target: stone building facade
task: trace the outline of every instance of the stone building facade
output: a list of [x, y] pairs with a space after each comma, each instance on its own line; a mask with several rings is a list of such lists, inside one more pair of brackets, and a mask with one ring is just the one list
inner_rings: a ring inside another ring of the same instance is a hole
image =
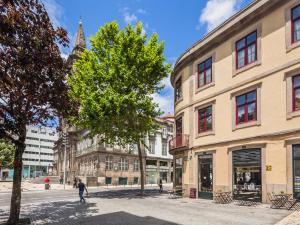
[[171, 79], [172, 83], [175, 89], [175, 114], [176, 136], [170, 143], [170, 152], [174, 155], [175, 175], [175, 185], [183, 190], [184, 195], [188, 196], [191, 188], [195, 188], [198, 198], [213, 198], [213, 191], [231, 191], [235, 199], [243, 198], [266, 202], [268, 193], [278, 193], [283, 192], [298, 195], [300, 191], [300, 50], [300, 0], [256, 0], [219, 26], [181, 55], [177, 61]]
[[[101, 142], [101, 139], [98, 135], [90, 139], [88, 130], [80, 130], [75, 127], [63, 128], [67, 130], [68, 143], [66, 147], [66, 181], [71, 184], [75, 176], [79, 177], [90, 186], [101, 185], [125, 185], [138, 184], [140, 181], [140, 176], [139, 163], [136, 144], [124, 147], [116, 146], [112, 146]], [[160, 178], [165, 182], [171, 182], [173, 174], [172, 161], [173, 156], [169, 154], [169, 147], [168, 142], [171, 138], [173, 134], [173, 124], [174, 120], [172, 116], [165, 116], [156, 120], [162, 127], [152, 134], [145, 136], [145, 144], [151, 146], [146, 149], [143, 158], [144, 162], [145, 178], [146, 183], [157, 183]], [[61, 132], [59, 139], [56, 143], [54, 150], [54, 172], [59, 176], [63, 176], [64, 170], [64, 151], [63, 132]], [[70, 67], [81, 53], [85, 47], [85, 41], [82, 22], [80, 22], [74, 49], [68, 59]]]

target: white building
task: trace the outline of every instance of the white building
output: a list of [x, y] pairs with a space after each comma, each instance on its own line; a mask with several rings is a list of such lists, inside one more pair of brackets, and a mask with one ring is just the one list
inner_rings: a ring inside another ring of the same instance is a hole
[[53, 155], [53, 150], [54, 144], [58, 139], [58, 134], [55, 128], [43, 127], [37, 127], [27, 126], [26, 144], [26, 148], [23, 154], [23, 177], [32, 177], [51, 174], [52, 172], [54, 156]]
[[158, 182], [158, 179], [162, 179], [163, 182], [172, 182], [173, 178], [173, 156], [169, 154], [169, 141], [173, 135], [173, 125], [174, 121], [173, 116], [167, 116], [157, 119], [161, 127], [155, 132], [146, 136], [145, 143], [148, 148], [146, 151], [146, 163], [145, 167], [146, 183], [150, 183], [155, 184]]

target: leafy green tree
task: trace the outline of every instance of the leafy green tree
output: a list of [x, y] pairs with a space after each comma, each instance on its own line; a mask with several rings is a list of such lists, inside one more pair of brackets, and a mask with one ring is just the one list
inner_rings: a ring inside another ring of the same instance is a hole
[[52, 25], [44, 6], [39, 0], [0, 0], [0, 107], [0, 137], [10, 141], [15, 145], [13, 185], [11, 198], [10, 215], [7, 224], [18, 224], [21, 204], [22, 155], [25, 149], [26, 127], [28, 125], [46, 124], [46, 122], [58, 116], [64, 117], [74, 111], [68, 95], [68, 87], [66, 83], [65, 77], [69, 70], [66, 65], [60, 54], [59, 45], [68, 46], [68, 40], [66, 31], [61, 28], [55, 29]]
[[0, 168], [12, 168], [13, 166], [14, 155], [15, 149], [13, 145], [9, 142], [6, 141], [2, 139], [0, 139]]
[[170, 74], [170, 65], [165, 63], [164, 50], [164, 43], [159, 41], [158, 35], [154, 34], [147, 38], [147, 34], [144, 34], [142, 25], [139, 21], [135, 26], [128, 25], [125, 29], [120, 29], [116, 22], [111, 22], [100, 28], [94, 37], [91, 38], [91, 50], [85, 50], [80, 58], [75, 64], [73, 69], [74, 73], [68, 80], [71, 89], [70, 96], [80, 104], [79, 116], [72, 118], [75, 125], [80, 127], [89, 129], [92, 135], [100, 134], [103, 142], [124, 146], [128, 144], [137, 143], [140, 166], [141, 180], [141, 194], [143, 194], [144, 188], [144, 168], [143, 161], [145, 146], [143, 141], [146, 133], [153, 131], [159, 127], [154, 119], [162, 114], [157, 104], [153, 102], [151, 95], [162, 89], [161, 80]]

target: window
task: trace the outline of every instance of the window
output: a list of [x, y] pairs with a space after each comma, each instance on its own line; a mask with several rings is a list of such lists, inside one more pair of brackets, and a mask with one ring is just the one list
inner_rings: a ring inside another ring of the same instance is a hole
[[139, 171], [139, 160], [135, 159], [134, 162], [134, 171]]
[[294, 43], [300, 41], [300, 5], [299, 5], [295, 7], [294, 7], [291, 12], [291, 16], [292, 30], [292, 43]]
[[113, 168], [113, 157], [111, 156], [106, 156], [105, 161], [106, 170], [112, 170]]
[[162, 146], [162, 154], [163, 156], [167, 156], [167, 143], [164, 143], [163, 141]]
[[182, 97], [182, 88], [181, 77], [176, 81], [175, 86], [175, 101], [177, 101], [181, 99]]
[[31, 133], [39, 133], [35, 130], [31, 130]]
[[198, 67], [198, 88], [202, 87], [212, 82], [212, 58], [210, 58], [205, 61], [199, 64]]
[[210, 106], [199, 110], [198, 113], [198, 133], [206, 132], [207, 131], [211, 131], [212, 129], [212, 106]]
[[118, 164], [119, 170], [123, 171], [127, 171], [128, 169], [128, 160], [125, 158], [120, 158], [120, 159]]
[[160, 166], [163, 167], [168, 167], [168, 162], [164, 161], [160, 161]]
[[254, 32], [248, 35], [242, 39], [236, 42], [236, 68], [239, 69], [243, 67], [256, 61], [257, 59], [257, 31]]
[[293, 77], [293, 83], [292, 81], [293, 85], [293, 111], [297, 111], [300, 110], [300, 75], [298, 75]]
[[39, 140], [39, 138], [30, 137], [26, 137], [27, 140]]
[[240, 124], [245, 123], [252, 121], [256, 121], [257, 119], [257, 91], [255, 90], [242, 95], [236, 97], [236, 124]]
[[149, 153], [154, 154], [155, 154], [155, 140], [151, 139], [153, 140], [149, 140]]

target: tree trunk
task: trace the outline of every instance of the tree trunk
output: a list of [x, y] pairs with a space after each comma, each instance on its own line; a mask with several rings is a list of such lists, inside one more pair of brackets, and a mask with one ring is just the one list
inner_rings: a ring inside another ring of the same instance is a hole
[[144, 153], [143, 155], [142, 145], [141, 141], [138, 141], [138, 152], [140, 167], [140, 176], [141, 188], [140, 193], [141, 191], [141, 195], [144, 195], [144, 186], [145, 182], [144, 180], [145, 176], [143, 159], [144, 159]]
[[[7, 225], [14, 225], [18, 224], [20, 212], [21, 200], [21, 191], [22, 171], [22, 155], [25, 149], [25, 135], [22, 137], [20, 137], [19, 142], [15, 144], [16, 150], [15, 149], [14, 162], [14, 167], [13, 184], [11, 200], [10, 211], [10, 215], [8, 220]], [[25, 131], [26, 133], [26, 129], [25, 127]]]

